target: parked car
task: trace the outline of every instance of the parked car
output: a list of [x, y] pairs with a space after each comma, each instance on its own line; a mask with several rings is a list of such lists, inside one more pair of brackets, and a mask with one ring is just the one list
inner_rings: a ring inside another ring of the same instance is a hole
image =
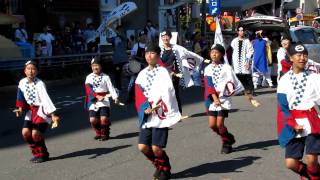
[[[315, 28], [308, 26], [289, 27], [287, 21], [282, 19], [278, 17], [270, 16], [265, 16], [255, 16], [243, 19], [239, 22], [239, 26], [243, 26], [247, 30], [251, 31], [251, 35], [257, 30], [262, 30], [272, 36], [268, 38], [279, 37], [284, 34], [289, 35], [293, 42], [297, 42], [301, 43], [305, 45], [309, 52], [309, 58], [315, 61], [320, 63], [320, 58], [319, 54], [320, 50], [320, 40]], [[277, 51], [274, 48], [273, 51]]]
[[308, 26], [301, 26], [299, 27], [293, 27], [289, 29], [290, 34], [290, 38], [291, 36], [293, 42], [299, 42], [305, 45], [308, 50], [309, 54], [309, 59], [311, 59], [315, 61], [320, 63], [320, 45], [319, 36], [316, 32], [316, 29], [312, 27]]

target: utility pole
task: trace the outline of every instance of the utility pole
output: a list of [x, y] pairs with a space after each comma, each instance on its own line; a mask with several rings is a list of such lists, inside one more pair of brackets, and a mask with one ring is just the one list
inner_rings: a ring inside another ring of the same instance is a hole
[[274, 0], [272, 3], [272, 15], [275, 16], [275, 6], [276, 2], [275, 1], [277, 0]]
[[283, 14], [284, 4], [284, 0], [281, 0], [280, 8], [280, 12], [279, 17], [282, 18], [283, 18]]
[[202, 15], [201, 20], [202, 18], [201, 27], [201, 35], [205, 35], [206, 33], [206, 0], [202, 0], [201, 5], [201, 13]]

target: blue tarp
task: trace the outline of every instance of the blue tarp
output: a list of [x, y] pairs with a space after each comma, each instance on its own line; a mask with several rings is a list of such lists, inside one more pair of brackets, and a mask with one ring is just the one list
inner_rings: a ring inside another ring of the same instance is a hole
[[16, 42], [16, 45], [20, 48], [23, 58], [34, 58], [35, 56], [35, 50], [33, 46], [32, 45], [32, 44], [24, 42]]

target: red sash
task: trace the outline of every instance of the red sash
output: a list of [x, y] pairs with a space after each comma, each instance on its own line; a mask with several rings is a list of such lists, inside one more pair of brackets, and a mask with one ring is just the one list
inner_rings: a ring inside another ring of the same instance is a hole
[[39, 111], [39, 106], [37, 106], [29, 105], [29, 106], [28, 110], [29, 108], [31, 112], [31, 119], [32, 123], [37, 124], [44, 123], [46, 122], [45, 119], [44, 119], [41, 117], [37, 115], [38, 109]]
[[295, 119], [298, 118], [307, 118], [309, 121], [311, 128], [311, 132], [319, 134], [320, 132], [320, 119], [318, 115], [318, 113], [314, 107], [308, 110], [292, 110], [290, 111], [292, 115]]

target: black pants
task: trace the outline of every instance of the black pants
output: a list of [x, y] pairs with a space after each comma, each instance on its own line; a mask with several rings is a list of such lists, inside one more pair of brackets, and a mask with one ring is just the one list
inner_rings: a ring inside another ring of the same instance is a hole
[[115, 86], [118, 90], [122, 90], [122, 83], [121, 85], [122, 77], [122, 73], [123, 65], [127, 63], [121, 63], [119, 64], [113, 64], [113, 68], [114, 76]]
[[179, 78], [175, 76], [172, 77], [173, 85], [175, 90], [175, 94], [177, 101], [180, 114], [181, 112], [182, 114], [182, 109], [180, 97], [179, 92], [179, 86], [180, 78]]

